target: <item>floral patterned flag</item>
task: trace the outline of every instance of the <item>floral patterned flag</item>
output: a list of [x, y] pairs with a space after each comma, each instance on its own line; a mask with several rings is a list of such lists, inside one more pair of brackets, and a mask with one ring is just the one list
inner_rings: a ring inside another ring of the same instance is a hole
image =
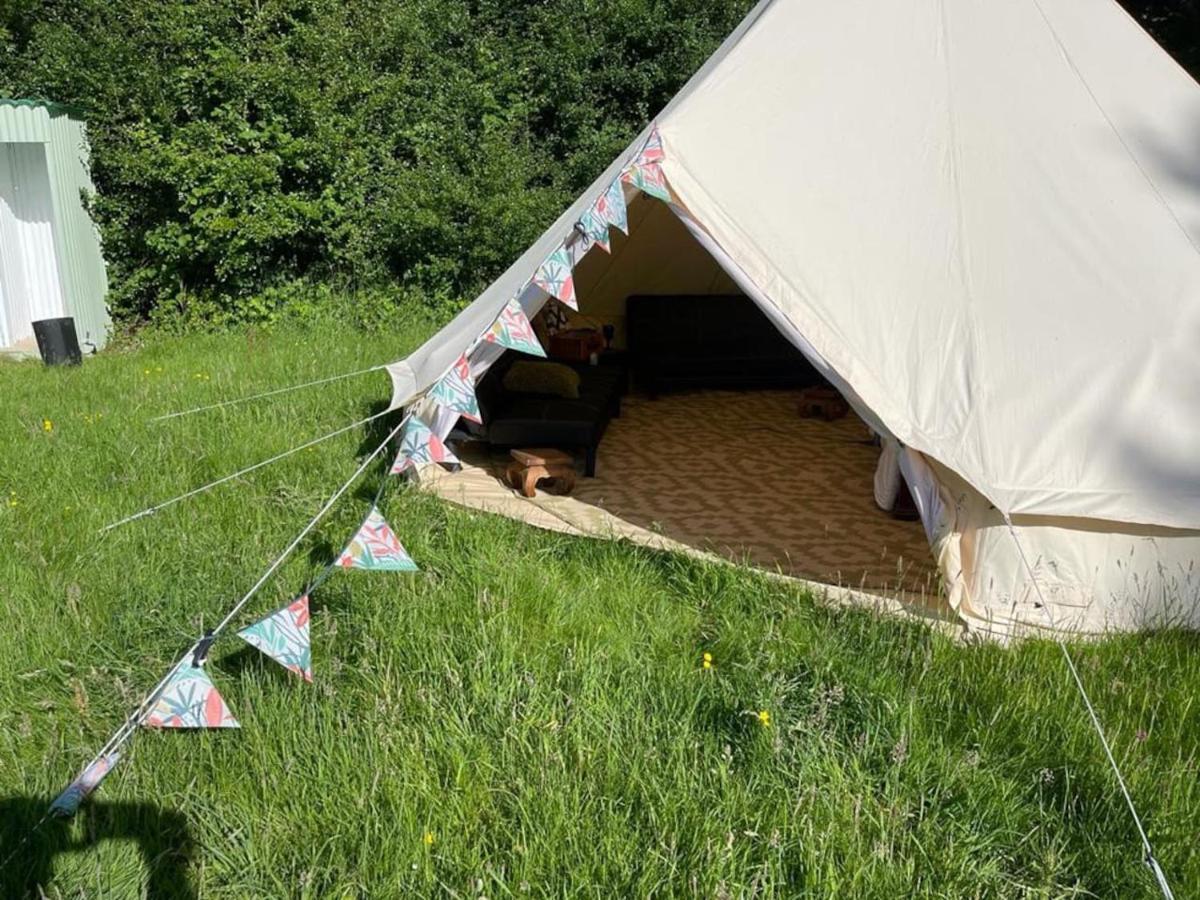
[[621, 174], [621, 180], [631, 184], [648, 194], [668, 203], [671, 198], [661, 166], [664, 155], [660, 134], [654, 127], [642, 148]]
[[599, 245], [607, 252], [611, 252], [608, 228], [609, 224], [607, 220], [594, 206], [582, 215], [577, 226], [584, 236], [589, 248], [593, 245]]
[[80, 775], [52, 802], [49, 811], [51, 815], [66, 818], [75, 815], [84, 799], [91, 794], [120, 759], [120, 753], [115, 751], [113, 753], [100, 757], [86, 767]]
[[533, 278], [533, 283], [573, 309], [577, 309], [572, 270], [572, 261], [569, 253], [565, 247], [560, 247], [548, 256], [538, 269]]
[[471, 375], [468, 357], [464, 354], [457, 360], [452, 368], [437, 382], [429, 389], [429, 396], [440, 406], [448, 410], [459, 413], [463, 417], [475, 422], [482, 421]]
[[377, 508], [373, 506], [363, 524], [336, 561], [337, 565], [347, 568], [388, 571], [416, 571], [417, 567]]
[[440, 437], [419, 417], [412, 415], [406, 425], [398, 453], [389, 474], [399, 474], [417, 465], [437, 462], [447, 466], [461, 463], [458, 459], [446, 446]]
[[175, 671], [152, 708], [143, 719], [143, 724], [157, 728], [240, 728], [239, 724], [232, 716], [225, 703], [203, 668], [193, 665], [189, 659]]
[[309, 634], [309, 597], [304, 595], [292, 603], [238, 632], [239, 637], [308, 682], [312, 682], [311, 649]]
[[546, 353], [538, 341], [530, 321], [517, 298], [512, 298], [483, 337], [486, 341], [499, 344], [504, 347], [537, 356], [545, 357]]
[[594, 206], [595, 212], [609, 224], [626, 234], [629, 232], [627, 208], [622, 181], [619, 177], [609, 187], [606, 192], [599, 197]]

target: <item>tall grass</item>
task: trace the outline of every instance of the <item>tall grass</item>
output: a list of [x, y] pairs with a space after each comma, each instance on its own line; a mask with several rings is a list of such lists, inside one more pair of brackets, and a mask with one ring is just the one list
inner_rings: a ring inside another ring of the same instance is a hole
[[[0, 895], [269, 897], [556, 896], [1155, 897], [1131, 823], [1054, 644], [961, 646], [916, 625], [823, 606], [791, 586], [750, 572], [613, 543], [568, 538], [454, 508], [395, 484], [383, 507], [423, 571], [416, 576], [339, 572], [312, 598], [316, 684], [307, 686], [233, 638], [217, 643], [208, 669], [243, 728], [223, 733], [144, 733], [74, 823], [50, 823], [0, 876]], [[103, 524], [369, 413], [388, 392], [382, 373], [171, 423], [146, 423], [155, 414], [398, 358], [424, 335], [412, 328], [376, 335], [299, 331], [154, 340], [140, 350], [109, 353], [74, 370], [0, 365], [0, 858], [186, 646], [236, 600], [346, 476], [377, 433], [351, 433], [168, 511], [99, 536]], [[1200, 787], [1198, 773], [1200, 659], [1194, 634], [1157, 633], [1075, 648], [1084, 676], [1180, 898], [1200, 890]], [[292, 596], [353, 530], [383, 475], [373, 468], [250, 606], [242, 625]]]

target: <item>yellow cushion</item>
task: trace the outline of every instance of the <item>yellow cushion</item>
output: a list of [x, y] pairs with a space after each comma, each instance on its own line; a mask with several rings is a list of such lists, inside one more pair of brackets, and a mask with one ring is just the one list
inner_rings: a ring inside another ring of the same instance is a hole
[[527, 393], [551, 395], [569, 399], [578, 399], [580, 378], [578, 373], [570, 367], [559, 363], [544, 362], [519, 361], [514, 363], [504, 375], [503, 386], [508, 391], [516, 393]]

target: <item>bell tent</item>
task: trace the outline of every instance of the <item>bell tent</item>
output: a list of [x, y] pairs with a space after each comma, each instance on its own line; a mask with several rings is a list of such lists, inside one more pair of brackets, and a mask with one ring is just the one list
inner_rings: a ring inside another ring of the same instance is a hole
[[[617, 347], [627, 338], [627, 298], [643, 294], [748, 298], [896, 455], [920, 516], [944, 611], [966, 628], [1004, 635], [1023, 629], [1082, 633], [1200, 622], [1200, 170], [1194, 153], [1200, 128], [1200, 87], [1113, 1], [900, 0], [888, 3], [763, 0], [663, 111], [519, 259], [452, 322], [407, 358], [390, 366], [396, 406], [411, 406], [444, 438], [455, 428], [461, 410], [426, 393], [465, 355], [476, 384], [544, 307], [563, 303], [607, 327]], [[738, 513], [770, 520], [776, 512], [760, 497]], [[734, 399], [722, 416], [755, 409]], [[687, 454], [686, 416], [676, 448]], [[785, 476], [798, 482], [812, 476], [799, 467]]]

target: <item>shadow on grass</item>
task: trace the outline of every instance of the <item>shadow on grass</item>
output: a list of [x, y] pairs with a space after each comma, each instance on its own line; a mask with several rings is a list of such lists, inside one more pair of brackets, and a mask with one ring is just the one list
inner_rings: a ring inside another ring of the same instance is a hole
[[[55, 896], [48, 889], [53, 878], [55, 859], [64, 854], [85, 852], [105, 841], [125, 841], [135, 843], [143, 860], [146, 872], [144, 896], [152, 900], [159, 898], [196, 898], [187, 870], [194, 848], [185, 817], [177, 812], [165, 810], [152, 804], [91, 801], [82, 808], [73, 821], [47, 820], [35, 834], [30, 834], [48, 808], [49, 802], [46, 798], [8, 797], [0, 799], [0, 860], [6, 858], [28, 834], [28, 840], [0, 872], [0, 896], [8, 898]], [[105, 891], [95, 885], [98, 897]]]

